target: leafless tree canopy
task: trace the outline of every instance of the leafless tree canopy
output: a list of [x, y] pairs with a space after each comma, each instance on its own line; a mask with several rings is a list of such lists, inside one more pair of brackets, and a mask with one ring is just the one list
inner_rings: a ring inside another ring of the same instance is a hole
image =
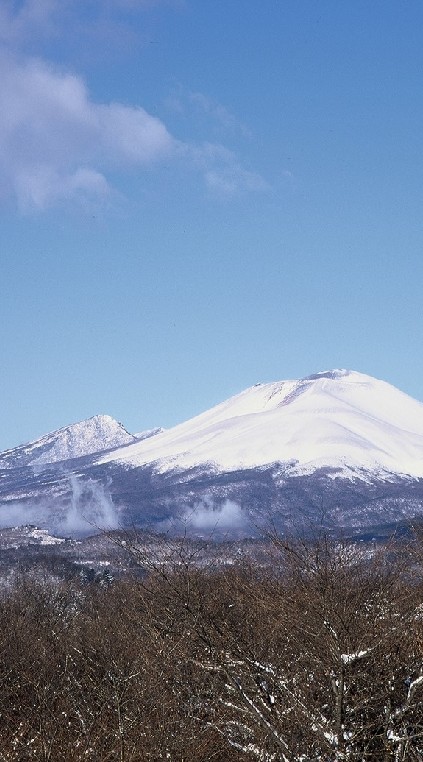
[[269, 545], [268, 563], [217, 564], [203, 568], [182, 549], [159, 559], [145, 558], [135, 542], [127, 547], [147, 573], [140, 579], [125, 579], [106, 586], [23, 577], [0, 596], [0, 762], [50, 761], [127, 762], [170, 760], [174, 762], [222, 762], [255, 760], [282, 762], [423, 760], [423, 559], [421, 537], [408, 546], [391, 544], [378, 550], [327, 541], [286, 543], [276, 536]]

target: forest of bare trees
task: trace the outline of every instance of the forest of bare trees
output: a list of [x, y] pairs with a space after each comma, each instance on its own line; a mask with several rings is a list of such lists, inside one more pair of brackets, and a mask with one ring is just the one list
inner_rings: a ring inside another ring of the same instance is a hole
[[423, 544], [417, 537], [410, 543], [390, 543], [380, 548], [329, 541], [325, 536], [313, 542], [285, 542], [277, 537], [270, 539], [267, 563], [249, 562], [200, 565], [182, 543], [178, 552], [161, 559], [145, 558], [135, 542], [127, 544], [144, 574], [102, 585], [22, 575], [3, 588], [0, 598], [0, 762], [44, 761], [135, 762], [166, 760], [177, 762], [222, 762], [256, 760], [285, 762], [394, 760], [423, 760]]

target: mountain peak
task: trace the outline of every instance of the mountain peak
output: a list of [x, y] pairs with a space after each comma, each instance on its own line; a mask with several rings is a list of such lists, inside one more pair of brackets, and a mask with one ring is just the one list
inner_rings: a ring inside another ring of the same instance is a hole
[[274, 463], [291, 469], [294, 462], [299, 473], [310, 473], [322, 467], [333, 469], [337, 473], [386, 472], [423, 476], [423, 405], [389, 384], [359, 372], [345, 369], [334, 369], [316, 373], [301, 379], [255, 385], [190, 420], [164, 432], [149, 440], [137, 443], [121, 451], [104, 456], [100, 461], [118, 460], [133, 466], [155, 463], [160, 470], [181, 469], [207, 464], [224, 471], [260, 467]]
[[102, 452], [127, 445], [137, 441], [135, 437], [127, 432], [123, 425], [109, 415], [100, 414], [58, 429], [38, 439], [4, 452], [0, 457], [0, 468], [6, 469], [30, 465], [38, 467], [57, 462]]

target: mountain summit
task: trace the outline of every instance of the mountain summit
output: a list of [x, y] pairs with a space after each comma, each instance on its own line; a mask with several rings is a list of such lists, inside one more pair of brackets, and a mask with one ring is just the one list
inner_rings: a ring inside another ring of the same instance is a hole
[[109, 415], [95, 415], [89, 419], [61, 428], [33, 441], [3, 452], [0, 456], [0, 470], [26, 466], [41, 466], [97, 453], [134, 442], [138, 439], [127, 432], [121, 424]]
[[301, 379], [258, 384], [182, 424], [158, 434], [153, 438], [105, 455], [100, 462], [118, 461], [132, 468], [153, 463], [158, 471], [182, 470], [206, 464], [220, 471], [256, 468], [276, 463], [284, 464], [290, 473], [305, 474], [327, 466], [340, 476], [397, 474], [423, 477], [423, 405], [385, 382], [359, 372], [337, 369], [314, 374]]

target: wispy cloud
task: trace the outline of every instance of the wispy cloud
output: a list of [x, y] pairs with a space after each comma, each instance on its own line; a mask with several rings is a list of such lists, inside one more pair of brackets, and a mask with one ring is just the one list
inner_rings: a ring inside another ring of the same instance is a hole
[[269, 189], [267, 181], [259, 174], [249, 170], [244, 167], [234, 152], [222, 145], [207, 142], [197, 146], [185, 146], [185, 151], [191, 156], [193, 161], [203, 173], [206, 184], [211, 191], [220, 195], [229, 196], [238, 195], [247, 192], [263, 192]]
[[[41, 211], [59, 202], [109, 198], [113, 192], [111, 175], [145, 167], [164, 160], [182, 163], [185, 171], [197, 171], [203, 176], [206, 187], [214, 193], [229, 196], [242, 192], [254, 192], [266, 190], [266, 182], [256, 173], [245, 168], [236, 154], [217, 142], [184, 140], [174, 137], [161, 119], [151, 115], [139, 105], [125, 105], [118, 102], [100, 103], [93, 98], [81, 76], [50, 63], [41, 56], [29, 56], [26, 46], [32, 35], [37, 39], [49, 34], [59, 35], [62, 24], [83, 0], [25, 0], [18, 4], [11, 0], [0, 0], [0, 199], [14, 198], [21, 212]], [[242, 127], [227, 109], [198, 92], [188, 92], [185, 97], [192, 107], [205, 114], [209, 123], [216, 122], [226, 129], [238, 130]], [[99, 17], [109, 9], [116, 13], [143, 9], [166, 0], [92, 0], [89, 10]]]
[[[269, 184], [259, 173], [246, 168], [236, 152], [228, 148], [220, 142], [212, 142], [207, 140], [182, 146], [185, 153], [202, 172], [207, 188], [215, 194], [228, 197], [247, 192], [263, 192], [269, 190]], [[231, 111], [217, 101], [198, 91], [190, 91], [179, 85], [166, 100], [166, 106], [175, 116], [183, 118], [185, 124], [195, 126], [197, 132], [214, 133], [219, 140], [238, 138], [252, 138], [251, 132]]]
[[204, 117], [209, 125], [215, 125], [222, 131], [226, 131], [232, 133], [238, 133], [247, 138], [251, 138], [251, 132], [247, 126], [239, 119], [225, 106], [215, 99], [201, 92], [188, 90], [179, 85], [178, 87], [167, 100], [167, 106], [172, 110], [191, 119], [195, 115]]
[[208, 169], [205, 173], [205, 180], [208, 187], [215, 192], [229, 196], [235, 195], [245, 192], [262, 192], [269, 189], [268, 183], [257, 173], [249, 171], [242, 167], [236, 159], [226, 166]]
[[82, 79], [76, 75], [60, 71], [38, 59], [23, 59], [4, 53], [0, 57], [0, 190], [3, 197], [14, 195], [21, 211], [42, 210], [58, 201], [90, 197], [106, 197], [111, 191], [108, 175], [112, 170], [123, 171], [133, 167], [142, 167], [164, 159], [183, 157], [186, 168], [196, 169], [203, 174], [207, 186], [215, 192], [230, 195], [246, 191], [264, 191], [267, 185], [259, 175], [244, 168], [234, 153], [220, 145], [208, 143], [197, 145], [176, 140], [169, 132], [163, 122], [138, 106], [128, 106], [118, 103], [101, 104], [93, 101]]
[[[0, 0], [0, 41], [13, 46], [23, 46], [29, 42], [33, 48], [35, 42], [53, 34], [59, 36], [65, 33], [70, 36], [73, 32], [79, 36], [81, 32], [81, 18], [83, 18], [85, 33], [93, 32], [107, 20], [111, 24], [116, 23], [116, 29], [122, 29], [122, 24], [130, 23], [136, 13], [149, 11], [160, 5], [166, 5], [172, 7], [179, 7], [184, 0], [92, 0], [88, 5], [87, 0], [22, 0], [18, 3], [13, 0]], [[81, 10], [85, 12], [81, 17]]]
[[42, 209], [61, 198], [70, 198], [81, 193], [103, 195], [110, 189], [104, 173], [111, 169], [150, 164], [172, 153], [175, 142], [162, 122], [139, 107], [126, 106], [118, 103], [102, 104], [94, 102], [80, 77], [58, 71], [39, 60], [17, 60], [12, 56], [4, 54], [0, 57], [0, 185], [3, 196], [14, 194], [21, 209]]
[[214, 99], [207, 96], [200, 92], [193, 92], [189, 91], [187, 94], [187, 99], [198, 111], [203, 113], [206, 117], [215, 121], [219, 126], [228, 131], [241, 133], [245, 137], [251, 137], [251, 132], [229, 109]]

